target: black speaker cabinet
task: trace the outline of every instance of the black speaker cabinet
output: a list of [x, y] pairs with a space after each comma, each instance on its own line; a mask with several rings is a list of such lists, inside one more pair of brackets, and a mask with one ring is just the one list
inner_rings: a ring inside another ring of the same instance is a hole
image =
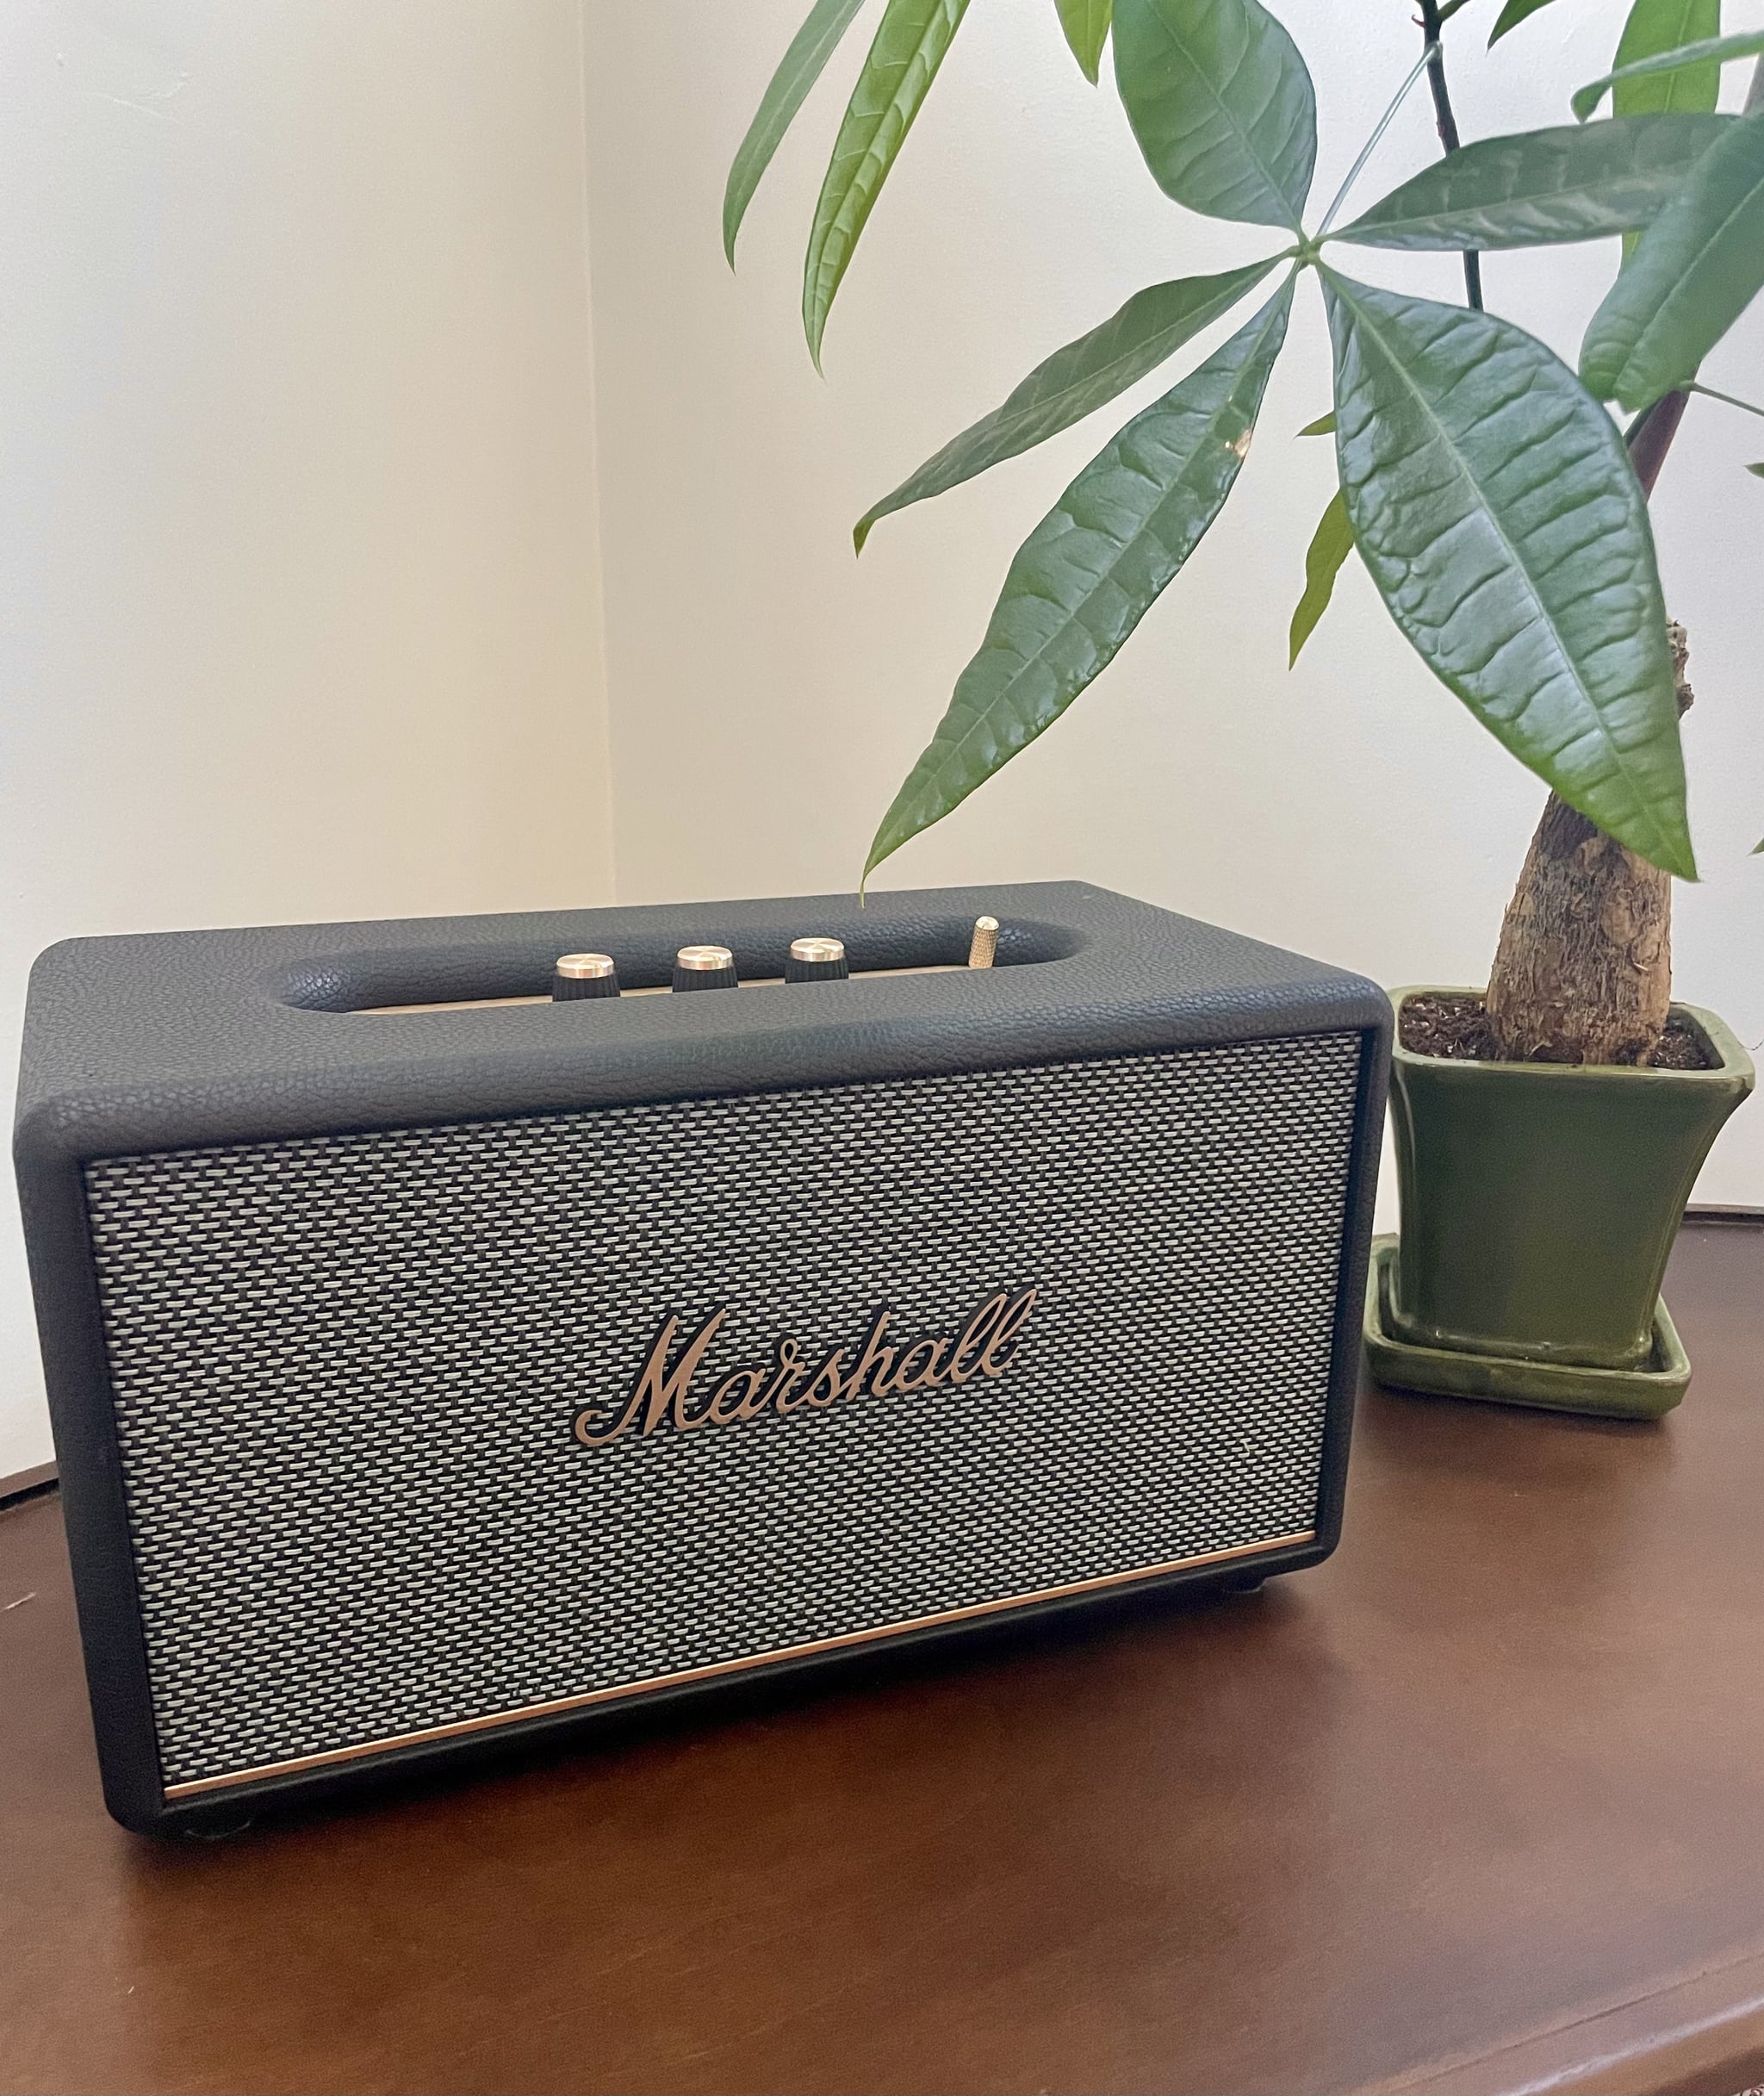
[[[261, 1801], [589, 1722], [628, 1706], [1140, 1589], [1249, 1583], [1323, 1558], [1338, 1536], [1388, 1048], [1389, 1006], [1370, 982], [1090, 886], [1067, 884], [831, 898], [102, 938], [53, 948], [31, 978], [16, 1149], [106, 1799], [137, 1830], [246, 1817]], [[686, 942], [730, 947], [742, 986], [711, 995], [655, 994]], [[613, 955], [625, 995], [546, 1001], [555, 959], [588, 948]], [[789, 941], [814, 932], [846, 942], [850, 980], [783, 982]], [[995, 967], [962, 967], [978, 912], [1003, 922]]]

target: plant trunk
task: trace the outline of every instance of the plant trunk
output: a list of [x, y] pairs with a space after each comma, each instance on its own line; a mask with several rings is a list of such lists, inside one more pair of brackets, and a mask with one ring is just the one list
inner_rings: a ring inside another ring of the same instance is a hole
[[[1670, 934], [1671, 877], [1620, 844], [1551, 793], [1505, 917], [1487, 995], [1487, 1012], [1496, 1051], [1502, 1060], [1575, 1064], [1644, 1064], [1651, 1060], [1668, 1019], [1671, 993]], [[1669, 629], [1680, 715], [1692, 702], [1684, 630], [1674, 623]]]

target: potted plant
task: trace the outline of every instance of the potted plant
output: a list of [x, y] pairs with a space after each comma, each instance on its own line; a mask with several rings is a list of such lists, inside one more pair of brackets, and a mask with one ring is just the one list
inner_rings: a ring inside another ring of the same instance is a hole
[[[1356, 550], [1399, 627], [1440, 681], [1550, 790], [1483, 987], [1401, 991], [1393, 1097], [1403, 1228], [1376, 1259], [1366, 1315], [1370, 1359], [1380, 1378], [1424, 1390], [1622, 1415], [1655, 1415], [1680, 1400], [1689, 1371], [1658, 1289], [1695, 1175], [1720, 1125], [1753, 1086], [1752, 1064], [1716, 1016], [1670, 1001], [1670, 881], [1694, 876], [1679, 723], [1690, 698], [1683, 633], [1668, 625], [1646, 503], [1709, 353], [1764, 283], [1764, 61], [1742, 115], [1716, 112], [1723, 65], [1764, 53], [1764, 34], [1721, 34], [1720, 0], [1633, 0], [1609, 74], [1576, 90], [1562, 126], [1461, 144], [1447, 86], [1443, 32], [1469, 0], [1421, 0], [1422, 53], [1328, 209], [1307, 219], [1316, 136], [1314, 83], [1293, 37], [1262, 0], [1054, 0], [1071, 50], [1093, 84], [1112, 40], [1115, 78], [1137, 143], [1161, 190], [1189, 209], [1261, 230], [1238, 269], [1150, 285], [1091, 332], [1052, 353], [995, 410], [960, 432], [857, 522], [857, 548], [883, 517], [946, 490], [1091, 414], [1258, 293], [1261, 301], [1224, 343], [1115, 433], [1023, 544], [942, 721], [881, 821], [864, 873], [947, 813], [1055, 720], [1104, 669], [1218, 515], [1241, 470], [1301, 278], [1315, 277], [1328, 311], [1335, 407], [1307, 433], [1332, 436], [1340, 484], [1315, 533], [1289, 640], [1295, 659]], [[802, 302], [811, 354], [878, 195], [966, 13], [966, 0], [886, 0], [816, 202]], [[1481, 251], [1621, 237], [1624, 264], [1586, 330], [1578, 373], [1481, 297]], [[817, 0], [782, 60], [731, 168], [724, 211], [726, 252], [777, 144], [863, 0]], [[1338, 225], [1373, 146], [1425, 73], [1445, 156]], [[1394, 294], [1347, 274], [1345, 249], [1459, 251], [1467, 289], [1463, 307]], [[1551, 0], [1505, 0], [1488, 40], [1512, 34]]]

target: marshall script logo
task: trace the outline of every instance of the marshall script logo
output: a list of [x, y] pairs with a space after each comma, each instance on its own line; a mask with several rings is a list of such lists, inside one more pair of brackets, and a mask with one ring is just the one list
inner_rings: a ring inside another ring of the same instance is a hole
[[793, 1337], [778, 1340], [771, 1363], [730, 1372], [704, 1394], [691, 1387], [727, 1314], [726, 1307], [710, 1315], [670, 1364], [679, 1328], [677, 1316], [668, 1317], [617, 1418], [606, 1424], [595, 1407], [583, 1410], [575, 1420], [575, 1437], [587, 1448], [606, 1447], [632, 1432], [650, 1435], [666, 1422], [682, 1432], [749, 1421], [769, 1410], [786, 1416], [804, 1408], [822, 1409], [865, 1396], [893, 1396], [1000, 1377], [1016, 1353], [1019, 1335], [1034, 1308], [1038, 1291], [1031, 1286], [1016, 1294], [999, 1290], [978, 1307], [958, 1333], [928, 1335], [901, 1344], [885, 1344], [891, 1313], [878, 1312], [851, 1371], [845, 1368], [848, 1348], [835, 1348], [811, 1375], [804, 1351]]

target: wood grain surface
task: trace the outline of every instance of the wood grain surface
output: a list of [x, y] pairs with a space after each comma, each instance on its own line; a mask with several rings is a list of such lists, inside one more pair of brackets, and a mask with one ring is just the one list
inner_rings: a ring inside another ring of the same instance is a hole
[[838, 1682], [631, 1732], [612, 1745], [494, 1769], [258, 1828], [226, 1843], [153, 1844], [114, 1827], [100, 1805], [55, 1497], [0, 1512], [0, 2087], [17, 2092], [1178, 2091], [1735, 2091], [1764, 2077], [1764, 1231], [1711, 1227], [1686, 1230], [1667, 1290], [1698, 1371], [1684, 1409], [1658, 1426], [1616, 1426], [1369, 1393], [1361, 1408], [1343, 1546], [1329, 1564], [1236, 1601], [1121, 1607], [1065, 1631], [991, 1639], [913, 1664], [867, 1663]]

